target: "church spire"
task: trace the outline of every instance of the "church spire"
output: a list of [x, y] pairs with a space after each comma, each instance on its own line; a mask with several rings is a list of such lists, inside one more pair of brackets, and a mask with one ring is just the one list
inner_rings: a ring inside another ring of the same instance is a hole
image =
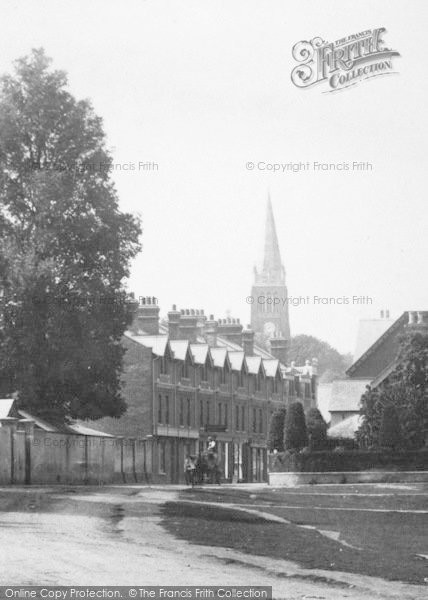
[[264, 280], [273, 283], [284, 283], [285, 279], [285, 274], [281, 259], [272, 206], [270, 195], [268, 194], [265, 231], [264, 253], [262, 273], [261, 274]]
[[254, 268], [254, 280], [251, 290], [252, 301], [251, 306], [251, 326], [254, 331], [272, 338], [274, 334], [279, 335], [282, 341], [290, 339], [290, 329], [288, 309], [288, 293], [285, 281], [285, 271], [281, 259], [270, 194], [268, 194], [266, 216], [264, 251], [263, 261], [260, 271]]

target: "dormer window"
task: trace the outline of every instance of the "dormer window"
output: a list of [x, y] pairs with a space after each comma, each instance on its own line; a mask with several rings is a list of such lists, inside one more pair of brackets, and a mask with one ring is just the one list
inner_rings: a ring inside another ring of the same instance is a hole
[[187, 359], [182, 363], [182, 377], [187, 378], [189, 377], [189, 367]]
[[164, 356], [162, 356], [160, 362], [160, 373], [163, 374], [167, 374], [167, 364], [166, 357]]
[[238, 373], [238, 386], [240, 387], [244, 387], [244, 372], [242, 368]]

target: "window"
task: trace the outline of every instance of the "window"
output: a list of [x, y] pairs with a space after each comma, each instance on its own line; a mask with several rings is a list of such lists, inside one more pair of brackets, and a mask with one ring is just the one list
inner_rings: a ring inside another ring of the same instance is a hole
[[208, 380], [207, 367], [205, 363], [202, 367], [201, 372], [201, 381], [206, 381]]
[[272, 380], [272, 391], [273, 393], [277, 393], [278, 391], [278, 382], [277, 377], [274, 377]]
[[169, 397], [167, 394], [165, 397], [165, 422], [168, 426], [170, 423], [170, 412]]
[[259, 433], [263, 433], [263, 410], [261, 409], [259, 409]]
[[199, 417], [200, 427], [203, 427], [204, 425], [204, 413], [203, 409], [204, 407], [204, 403], [202, 399], [200, 399], [199, 408]]
[[242, 369], [239, 371], [238, 378], [238, 383], [239, 387], [244, 387], [244, 373]]
[[241, 406], [241, 431], [245, 431], [245, 406]]
[[309, 383], [305, 383], [305, 396], [306, 398], [310, 398], [311, 395], [310, 390], [310, 385]]
[[228, 426], [228, 406], [229, 405], [225, 404], [224, 417], [224, 424], [227, 430]]
[[294, 395], [294, 382], [290, 380], [288, 384], [289, 390], [289, 395], [292, 396]]
[[239, 406], [235, 406], [235, 430], [238, 431], [240, 430], [240, 420], [239, 422], [240, 411]]
[[158, 446], [159, 450], [159, 473], [166, 473], [166, 445], [165, 441], [161, 441]]
[[219, 379], [220, 383], [225, 384], [226, 382], [226, 369], [225, 367], [219, 369]]
[[256, 408], [253, 408], [253, 416], [252, 431], [255, 432], [257, 431], [257, 412]]
[[179, 422], [180, 427], [181, 426], [184, 426], [184, 399], [182, 396], [180, 399]]
[[163, 355], [160, 362], [160, 373], [163, 374], [167, 374], [167, 370], [166, 359]]
[[218, 403], [218, 424], [222, 424], [222, 403]]
[[256, 391], [260, 391], [261, 387], [261, 377], [260, 373], [258, 373], [255, 378], [255, 387]]
[[206, 402], [206, 423], [209, 424], [210, 422], [210, 404], [208, 399]]
[[191, 399], [189, 398], [187, 398], [187, 417], [186, 422], [188, 427], [192, 426], [191, 425]]
[[158, 423], [162, 423], [162, 397], [160, 393], [158, 396]]
[[186, 361], [185, 359], [182, 365], [182, 377], [184, 378], [188, 378], [189, 374], [188, 363], [187, 359]]

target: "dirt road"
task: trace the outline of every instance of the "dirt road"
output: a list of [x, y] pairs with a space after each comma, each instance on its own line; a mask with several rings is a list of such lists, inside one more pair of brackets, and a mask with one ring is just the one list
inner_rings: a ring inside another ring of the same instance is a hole
[[395, 599], [406, 600], [427, 598], [427, 588], [412, 586], [344, 573], [307, 570], [287, 561], [247, 555], [234, 550], [189, 544], [168, 534], [162, 526], [159, 508], [164, 502], [177, 499], [178, 491], [172, 487], [117, 487], [103, 488], [0, 488], [0, 585], [272, 585], [275, 598], [299, 599], [310, 598], [332, 600], [345, 599], [356, 600]]

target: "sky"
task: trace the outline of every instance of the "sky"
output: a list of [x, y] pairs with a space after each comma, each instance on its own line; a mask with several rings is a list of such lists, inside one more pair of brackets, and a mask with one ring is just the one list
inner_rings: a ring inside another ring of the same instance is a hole
[[[249, 323], [249, 303], [254, 264], [261, 262], [267, 194], [271, 196], [289, 295], [309, 297], [310, 303], [290, 307], [291, 332], [318, 336], [344, 352], [353, 351], [359, 319], [377, 317], [381, 309], [389, 309], [394, 318], [406, 310], [428, 309], [427, 261], [428, 251], [428, 214], [426, 188], [428, 145], [427, 81], [423, 50], [428, 14], [426, 0], [398, 1], [301, 0], [297, 3], [275, 0], [151, 0], [125, 1], [3, 0], [0, 28], [0, 73], [11, 72], [13, 61], [41, 45], [52, 58], [54, 67], [68, 71], [70, 91], [78, 98], [90, 98], [97, 115], [101, 115], [116, 167], [112, 173], [123, 210], [139, 214], [143, 223], [142, 252], [133, 263], [128, 288], [138, 296], [157, 296], [164, 315], [174, 302], [180, 308], [196, 308], [220, 318], [229, 315]], [[297, 88], [289, 76], [295, 64], [291, 51], [295, 43], [318, 36], [331, 41], [376, 27], [386, 27], [385, 44], [401, 53], [393, 62], [397, 75], [373, 78], [336, 93], [322, 93], [328, 87]], [[372, 163], [372, 170], [274, 172], [258, 167], [259, 163]], [[316, 304], [313, 297], [350, 298], [350, 304]], [[352, 296], [368, 296], [372, 304], [352, 304]], [[139, 168], [139, 163], [157, 163], [158, 169]], [[245, 167], [249, 161], [257, 166], [252, 170]]]

